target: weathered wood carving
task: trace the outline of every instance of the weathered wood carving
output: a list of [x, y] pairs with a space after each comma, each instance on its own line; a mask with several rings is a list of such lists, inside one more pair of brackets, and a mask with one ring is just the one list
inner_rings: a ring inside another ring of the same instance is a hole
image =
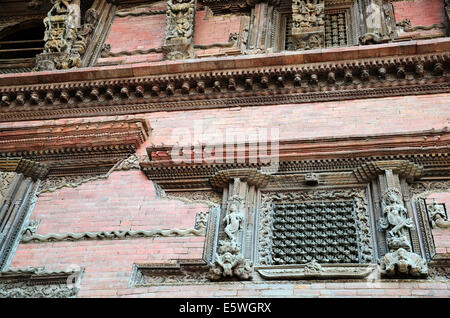
[[235, 277], [244, 280], [252, 277], [253, 266], [252, 262], [243, 257], [238, 239], [239, 232], [243, 229], [243, 225], [245, 216], [243, 202], [242, 198], [234, 194], [228, 201], [227, 215], [223, 218], [224, 226], [224, 232], [227, 236], [219, 241], [219, 246], [218, 251], [215, 256], [215, 261], [210, 270], [210, 279], [217, 280], [222, 278]]
[[196, 5], [196, 0], [170, 0], [167, 2], [165, 43], [162, 49], [165, 59], [171, 60], [193, 58], [194, 56], [194, 51], [193, 40], [195, 19]]
[[441, 204], [439, 204], [434, 200], [432, 204], [428, 205], [427, 208], [432, 225], [433, 228], [450, 228], [450, 222], [447, 217], [445, 213], [444, 206]]
[[296, 50], [304, 50], [320, 48], [324, 46], [325, 30], [325, 21], [324, 0], [293, 0], [292, 5], [292, 40]]
[[88, 42], [88, 36], [93, 30], [98, 20], [98, 15], [96, 11], [92, 9], [87, 10], [85, 19], [86, 23], [81, 27], [80, 0], [52, 0], [53, 5], [44, 20], [45, 30], [44, 41], [46, 41], [43, 53], [37, 56], [35, 70], [37, 71], [76, 68], [82, 66], [82, 55], [85, 53]]
[[418, 248], [414, 240], [415, 235], [411, 236], [411, 230], [415, 230], [414, 224], [405, 204], [406, 196], [401, 190], [399, 177], [397, 173], [387, 168], [384, 174], [379, 176], [380, 184], [384, 184], [388, 187], [381, 195], [381, 206], [382, 214], [378, 221], [379, 229], [385, 232], [385, 239], [388, 251], [378, 262], [382, 276], [393, 277], [391, 276], [404, 277], [422, 277], [428, 275], [428, 269], [426, 261], [420, 255], [415, 252]]

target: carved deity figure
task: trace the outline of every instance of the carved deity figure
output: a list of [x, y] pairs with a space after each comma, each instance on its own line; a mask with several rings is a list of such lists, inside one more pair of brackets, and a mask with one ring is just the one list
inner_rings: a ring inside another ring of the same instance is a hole
[[231, 240], [235, 240], [238, 231], [242, 229], [244, 217], [244, 212], [242, 203], [240, 197], [233, 196], [230, 200], [229, 209], [228, 213], [223, 220], [226, 225], [224, 231]]
[[450, 222], [447, 218], [445, 214], [444, 207], [442, 204], [438, 204], [435, 199], [433, 202], [428, 208], [429, 208], [429, 215], [432, 225], [433, 228], [439, 227], [442, 228], [450, 228]]
[[384, 212], [385, 218], [380, 220], [380, 226], [384, 229], [388, 229], [388, 245], [395, 248], [401, 246], [410, 248], [408, 229], [413, 227], [413, 223], [411, 219], [407, 217], [407, 212], [401, 200], [401, 194], [396, 188], [389, 188], [383, 196]]
[[167, 19], [169, 22], [166, 36], [166, 40], [174, 38], [190, 39], [193, 35], [193, 31], [194, 29], [193, 25], [194, 11], [194, 0], [172, 0], [167, 2], [168, 9], [167, 12]]
[[88, 43], [88, 36], [93, 30], [98, 19], [98, 15], [94, 9], [89, 9], [86, 14], [86, 19], [87, 23], [80, 28], [80, 0], [52, 0], [53, 5], [44, 20], [45, 30], [44, 38], [45, 44], [43, 53], [37, 56], [35, 70], [39, 71], [44, 70], [64, 69], [82, 66], [81, 56], [84, 54]]
[[295, 28], [307, 28], [323, 26], [324, 24], [324, 8], [323, 1], [317, 0], [295, 0], [292, 5], [293, 11], [293, 19]]
[[225, 254], [219, 255], [216, 254], [216, 262], [222, 267], [223, 271], [223, 276], [225, 277], [229, 277], [233, 276], [233, 268], [237, 265], [238, 261], [238, 258], [234, 255], [229, 252], [226, 252]]

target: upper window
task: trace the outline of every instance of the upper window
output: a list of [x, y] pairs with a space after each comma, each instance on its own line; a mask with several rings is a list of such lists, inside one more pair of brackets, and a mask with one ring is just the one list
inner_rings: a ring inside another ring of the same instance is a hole
[[34, 67], [35, 56], [43, 51], [44, 45], [43, 37], [44, 33], [44, 24], [40, 21], [29, 21], [11, 27], [0, 33], [0, 73], [5, 73], [26, 71], [30, 71]]

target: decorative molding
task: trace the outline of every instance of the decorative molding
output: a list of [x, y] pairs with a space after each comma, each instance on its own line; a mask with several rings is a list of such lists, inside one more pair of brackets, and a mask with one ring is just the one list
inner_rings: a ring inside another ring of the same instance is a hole
[[398, 175], [406, 178], [410, 182], [421, 177], [423, 170], [423, 166], [413, 163], [409, 161], [401, 160], [388, 160], [384, 161], [377, 161], [369, 162], [361, 166], [354, 170], [354, 174], [359, 182], [364, 183], [376, 178], [378, 174], [383, 174], [385, 170], [391, 170]]
[[99, 121], [90, 121], [76, 124], [58, 125], [50, 125], [19, 127], [4, 129], [0, 129], [0, 157], [20, 157], [45, 162], [49, 175], [68, 175], [74, 172], [78, 174], [101, 173], [110, 168], [119, 160], [129, 157], [148, 138], [150, 129], [147, 120], [136, 119], [134, 120]]
[[130, 283], [130, 287], [158, 286], [165, 285], [202, 284], [209, 282], [208, 277], [208, 268], [203, 260], [178, 260], [174, 263], [162, 264], [135, 264], [134, 263]]
[[14, 158], [15, 157], [7, 157], [5, 158], [0, 158], [0, 171], [6, 171], [15, 172], [19, 174], [22, 174], [27, 177], [31, 177], [33, 179], [43, 179], [47, 175], [49, 171], [49, 167], [45, 164], [30, 160], [18, 157]]
[[158, 53], [156, 54], [163, 53], [163, 49], [161, 48], [150, 48], [148, 49], [142, 50], [142, 49], [130, 51], [122, 51], [115, 53], [108, 51], [102, 52], [101, 57], [103, 58], [114, 57], [125, 56], [144, 55]]
[[[247, 152], [258, 153], [258, 145], [241, 144], [235, 145], [231, 156], [223, 152], [223, 156], [215, 158], [216, 162], [206, 161], [207, 155], [206, 149], [220, 148], [227, 149], [228, 145], [201, 145], [196, 148], [166, 145], [147, 147], [148, 160], [140, 163], [141, 168], [150, 179], [166, 191], [187, 191], [210, 190], [216, 187], [221, 188], [228, 178], [224, 177], [231, 171], [249, 170], [254, 172], [259, 171], [265, 186], [269, 189], [307, 188], [313, 186], [307, 184], [306, 176], [313, 171], [317, 177], [317, 186], [347, 186], [367, 183], [387, 169], [391, 169], [409, 181], [420, 178], [432, 178], [445, 176], [450, 164], [448, 143], [450, 135], [446, 129], [438, 131], [428, 131], [400, 134], [365, 136], [351, 136], [335, 138], [322, 138], [298, 140], [280, 140], [277, 145], [265, 146], [270, 148], [272, 155], [248, 158]], [[172, 159], [173, 149], [182, 149], [184, 162]], [[271, 171], [269, 163], [277, 163], [277, 169], [274, 174], [262, 174], [261, 171]], [[197, 158], [203, 158], [201, 162]]]
[[70, 271], [49, 271], [42, 268], [26, 268], [22, 269], [10, 269], [0, 273], [0, 298], [75, 298], [79, 290], [80, 289], [74, 285], [68, 285], [69, 279], [74, 276], [79, 277], [82, 272]]
[[54, 233], [48, 234], [34, 234], [30, 236], [23, 236], [21, 242], [22, 244], [29, 243], [44, 243], [53, 242], [70, 241], [93, 240], [109, 240], [120, 239], [143, 238], [166, 237], [180, 237], [201, 236], [205, 236], [205, 229], [203, 228], [198, 229], [192, 228], [190, 229], [172, 229], [162, 230], [158, 229], [154, 230], [128, 230], [106, 231], [85, 232], [75, 233], [64, 233], [58, 234]]
[[446, 180], [444, 181], [425, 181], [415, 182], [410, 185], [409, 190], [412, 195], [412, 200], [417, 200], [422, 198], [426, 198], [429, 195], [435, 192], [446, 192], [450, 193], [450, 180]]
[[116, 16], [121, 18], [126, 17], [132, 16], [133, 17], [146, 16], [150, 16], [157, 15], [166, 14], [166, 10], [152, 10], [148, 9], [150, 10], [136, 12], [124, 10], [120, 10], [115, 13]]
[[23, 231], [25, 223], [29, 214], [31, 213], [30, 208], [34, 205], [35, 199], [35, 194], [39, 185], [39, 180], [33, 180], [32, 178], [19, 173], [15, 175], [14, 180], [10, 183], [8, 191], [0, 206], [0, 210], [2, 214], [0, 221], [0, 271], [8, 267], [13, 255], [13, 251], [16, 249]]
[[161, 198], [174, 200], [178, 200], [189, 203], [204, 203], [211, 207], [217, 206], [222, 203], [222, 195], [214, 191], [178, 191], [176, 192], [170, 192], [170, 194], [165, 194], [160, 196]]
[[99, 180], [104, 180], [108, 178], [113, 172], [118, 171], [125, 171], [134, 169], [138, 169], [137, 163], [139, 160], [138, 155], [134, 154], [130, 156], [130, 157], [118, 160], [110, 170], [106, 174], [98, 175], [90, 175], [68, 176], [48, 178], [44, 179], [41, 183], [38, 191], [37, 196], [41, 195], [43, 193], [50, 193], [66, 187], [75, 188], [79, 186], [88, 182]]
[[264, 188], [267, 184], [269, 180], [270, 176], [261, 172], [256, 169], [230, 169], [224, 170], [218, 172], [209, 179], [209, 181], [213, 188], [218, 189], [223, 189], [224, 187], [228, 187], [229, 183], [236, 178], [239, 178], [243, 181], [247, 182], [248, 185], [252, 185], [260, 188]]
[[[0, 95], [7, 108], [0, 111], [0, 121], [7, 121], [58, 118], [114, 114], [125, 114], [165, 110], [165, 111], [238, 106], [248, 106], [327, 101], [394, 96], [399, 96], [447, 92], [450, 85], [445, 75], [449, 57], [446, 52], [423, 55], [385, 57], [344, 61], [289, 65], [274, 67], [247, 68], [232, 70], [219, 70], [204, 72], [176, 73], [112, 80], [90, 80], [82, 82], [50, 83], [46, 85], [36, 85], [4, 86], [0, 88]], [[246, 85], [246, 79], [251, 79], [254, 84], [250, 91]], [[329, 72], [335, 73], [335, 81], [329, 83]], [[269, 90], [270, 94], [261, 95]], [[230, 81], [234, 81], [235, 85], [230, 85]], [[201, 85], [204, 89], [196, 90]], [[74, 108], [75, 102], [79, 107]], [[45, 106], [45, 110], [39, 108]]]
[[436, 252], [435, 250], [434, 237], [433, 239], [432, 229], [430, 225], [430, 221], [426, 205], [425, 200], [421, 199], [417, 199], [412, 201], [416, 210], [418, 222], [418, 230], [421, 234], [424, 249], [425, 253], [424, 257], [428, 262], [432, 259]]
[[361, 279], [365, 278], [374, 271], [374, 267], [371, 265], [354, 265], [324, 264], [318, 265], [320, 264], [313, 262], [303, 265], [289, 265], [270, 267], [256, 267], [256, 271], [260, 274], [262, 278], [272, 280], [298, 280], [321, 279]]

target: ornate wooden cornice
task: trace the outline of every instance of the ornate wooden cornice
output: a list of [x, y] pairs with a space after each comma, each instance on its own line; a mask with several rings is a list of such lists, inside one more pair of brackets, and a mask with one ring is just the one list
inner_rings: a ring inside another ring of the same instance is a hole
[[48, 174], [49, 168], [46, 164], [40, 163], [35, 161], [29, 160], [22, 158], [18, 158], [9, 157], [5, 158], [0, 158], [0, 171], [6, 171], [20, 173], [24, 175], [33, 179], [42, 179]]
[[139, 64], [116, 67], [87, 68], [75, 71], [14, 74], [0, 75], [0, 121], [11, 121], [105, 115], [111, 115], [212, 108], [251, 106], [374, 98], [379, 97], [442, 93], [448, 92], [450, 87], [447, 72], [450, 66], [450, 39], [410, 42], [401, 45], [397, 43], [340, 49], [328, 49], [254, 56], [227, 57], [200, 59], [187, 63], [183, 61], [167, 61], [160, 63]]
[[[171, 156], [172, 149], [180, 149], [180, 146], [156, 146], [147, 148], [149, 161], [139, 163], [142, 169], [150, 179], [158, 183], [166, 191], [199, 190], [208, 190], [221, 180], [218, 176], [227, 175], [224, 171], [232, 169], [263, 170], [277, 162], [277, 170], [269, 176], [267, 188], [276, 188], [291, 184], [307, 186], [306, 174], [313, 172], [318, 173], [318, 185], [355, 184], [364, 184], [378, 174], [387, 169], [394, 170], [409, 181], [420, 178], [450, 178], [450, 132], [446, 129], [417, 132], [375, 135], [369, 136], [355, 136], [293, 140], [282, 140], [276, 145], [267, 147], [274, 155], [248, 158], [249, 153], [257, 154], [258, 147], [247, 144], [235, 145], [232, 156], [226, 154], [227, 145], [208, 145], [209, 151], [215, 147], [223, 147], [223, 156], [211, 163], [211, 158], [200, 162], [194, 160], [194, 147], [182, 148], [185, 162], [174, 160]], [[196, 145], [202, 156], [197, 153], [195, 158], [204, 158], [206, 144], [201, 147]], [[237, 154], [244, 154], [239, 158]]]
[[150, 129], [148, 122], [142, 119], [134, 119], [132, 120], [102, 121], [90, 121], [79, 123], [60, 125], [43, 125], [6, 128], [0, 128], [0, 158], [21, 157], [45, 163], [50, 169], [50, 174], [63, 174], [75, 170], [88, 170], [100, 166], [102, 171], [107, 170], [120, 159], [128, 157], [147, 139]]

